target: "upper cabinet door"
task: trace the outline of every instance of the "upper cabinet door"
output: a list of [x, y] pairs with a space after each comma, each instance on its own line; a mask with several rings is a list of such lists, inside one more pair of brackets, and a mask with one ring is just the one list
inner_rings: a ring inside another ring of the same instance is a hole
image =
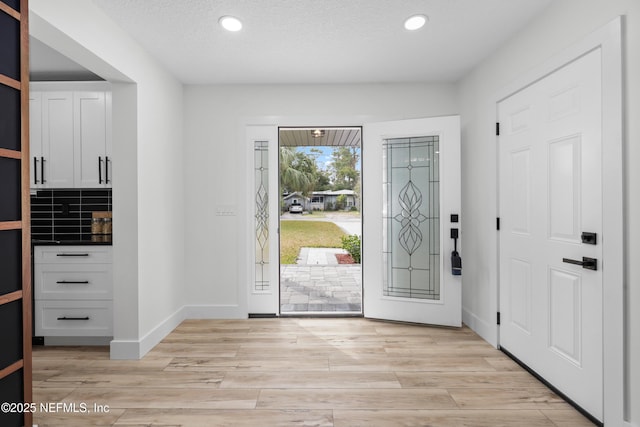
[[74, 152], [73, 119], [73, 92], [64, 92], [42, 92], [42, 99], [43, 113], [42, 117], [43, 127], [42, 135], [43, 145], [40, 169], [44, 186], [50, 188], [72, 188], [74, 184]]
[[105, 92], [74, 92], [74, 148], [75, 158], [74, 169], [75, 187], [86, 188], [96, 188], [110, 186], [111, 177], [110, 173], [111, 165], [107, 150], [107, 116], [106, 99]]
[[41, 188], [43, 185], [41, 171], [41, 164], [43, 156], [42, 117], [42, 93], [32, 91], [29, 95], [29, 113], [30, 117], [29, 124], [30, 152], [31, 159], [30, 188]]

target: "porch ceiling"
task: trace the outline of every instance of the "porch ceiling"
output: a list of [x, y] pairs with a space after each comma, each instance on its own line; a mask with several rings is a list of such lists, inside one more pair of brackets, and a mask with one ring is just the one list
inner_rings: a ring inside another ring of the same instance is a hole
[[309, 127], [307, 128], [281, 128], [279, 134], [280, 146], [327, 146], [359, 147], [361, 143], [361, 127], [331, 127], [313, 128]]

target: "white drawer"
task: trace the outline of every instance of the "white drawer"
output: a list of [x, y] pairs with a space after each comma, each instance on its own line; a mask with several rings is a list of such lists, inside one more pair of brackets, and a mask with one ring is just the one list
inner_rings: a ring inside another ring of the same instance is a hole
[[41, 301], [35, 300], [35, 336], [113, 336], [113, 314], [112, 301], [63, 301], [53, 300]]
[[112, 266], [108, 264], [36, 264], [34, 268], [34, 295], [36, 300], [47, 300], [51, 299], [68, 300], [72, 299], [87, 300], [112, 300]]
[[85, 246], [36, 246], [34, 249], [34, 264], [42, 263], [53, 264], [81, 264], [112, 263], [112, 246], [95, 246], [87, 245]]

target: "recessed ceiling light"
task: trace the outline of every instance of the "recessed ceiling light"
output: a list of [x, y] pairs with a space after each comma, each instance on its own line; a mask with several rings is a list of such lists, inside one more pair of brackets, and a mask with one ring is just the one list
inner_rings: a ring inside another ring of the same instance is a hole
[[425, 15], [413, 15], [406, 20], [404, 24], [405, 29], [412, 31], [418, 30], [424, 26], [427, 20], [427, 16]]
[[225, 29], [232, 32], [236, 32], [241, 30], [242, 28], [242, 22], [237, 18], [230, 16], [224, 16], [219, 19], [219, 24]]

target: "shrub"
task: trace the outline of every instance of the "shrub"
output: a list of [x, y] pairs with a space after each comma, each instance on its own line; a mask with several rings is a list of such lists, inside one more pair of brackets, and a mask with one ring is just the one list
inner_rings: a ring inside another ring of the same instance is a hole
[[360, 236], [356, 235], [351, 235], [347, 236], [341, 236], [342, 246], [343, 250], [344, 249], [351, 255], [355, 262], [359, 264], [361, 261], [361, 241]]

